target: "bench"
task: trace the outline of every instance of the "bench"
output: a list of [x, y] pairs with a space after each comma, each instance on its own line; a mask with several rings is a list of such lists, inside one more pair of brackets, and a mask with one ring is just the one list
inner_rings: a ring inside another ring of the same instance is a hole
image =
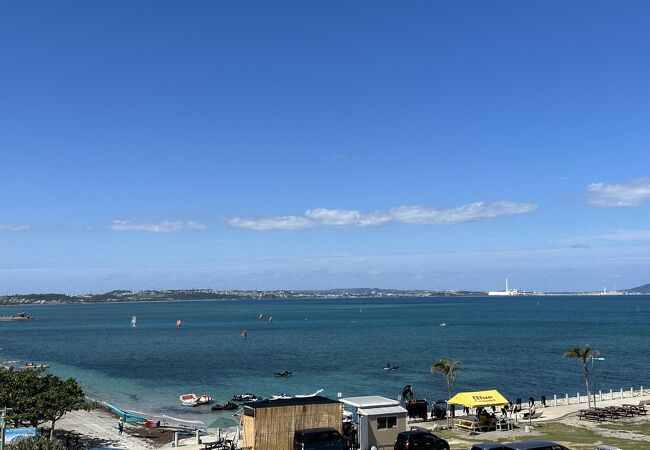
[[642, 405], [624, 404], [623, 403], [622, 408], [624, 408], [630, 413], [638, 415], [647, 415], [647, 411], [645, 407], [645, 406]]
[[478, 424], [475, 420], [471, 419], [454, 418], [454, 424], [457, 428], [464, 429], [470, 431], [480, 431], [480, 428]]
[[203, 449], [206, 450], [212, 450], [216, 449], [219, 450], [226, 449], [230, 449], [231, 447], [231, 442], [226, 440], [219, 440], [217, 441], [204, 442], [203, 445]]
[[528, 412], [524, 412], [521, 419], [524, 420], [529, 420], [536, 419], [542, 416], [543, 412], [544, 411], [540, 412], [534, 412], [531, 414]]

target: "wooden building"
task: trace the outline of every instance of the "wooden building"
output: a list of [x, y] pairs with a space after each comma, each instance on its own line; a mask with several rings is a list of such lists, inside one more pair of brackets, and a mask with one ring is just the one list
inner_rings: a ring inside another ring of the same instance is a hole
[[342, 433], [342, 422], [343, 404], [335, 400], [320, 396], [315, 397], [295, 398], [259, 401], [250, 403], [244, 405], [241, 421], [242, 427], [242, 447], [254, 450], [293, 450], [294, 433], [298, 430], [326, 427], [333, 428]]

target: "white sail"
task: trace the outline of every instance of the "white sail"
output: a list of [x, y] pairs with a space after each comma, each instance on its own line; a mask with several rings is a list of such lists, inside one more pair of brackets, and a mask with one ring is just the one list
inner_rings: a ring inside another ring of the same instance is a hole
[[134, 315], [131, 320], [131, 325], [132, 327], [136, 327], [137, 325], [137, 319], [135, 315]]

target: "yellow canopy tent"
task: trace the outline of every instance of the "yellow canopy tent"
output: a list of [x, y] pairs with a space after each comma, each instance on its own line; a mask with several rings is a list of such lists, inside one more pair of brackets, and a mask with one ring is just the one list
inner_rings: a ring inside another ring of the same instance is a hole
[[496, 390], [486, 390], [488, 391], [462, 392], [457, 394], [447, 401], [448, 404], [457, 404], [472, 408], [494, 406], [503, 406], [508, 404], [508, 400], [504, 397]]

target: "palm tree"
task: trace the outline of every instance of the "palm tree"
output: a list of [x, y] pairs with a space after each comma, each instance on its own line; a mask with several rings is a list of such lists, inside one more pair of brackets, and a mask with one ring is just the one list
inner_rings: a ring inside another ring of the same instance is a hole
[[569, 358], [577, 359], [582, 363], [583, 373], [586, 385], [588, 400], [589, 408], [591, 408], [591, 398], [589, 384], [589, 371], [587, 363], [590, 358], [600, 355], [599, 351], [591, 348], [588, 344], [582, 347], [574, 347], [564, 353], [564, 357]]
[[448, 399], [451, 398], [451, 392], [456, 376], [457, 372], [462, 371], [461, 362], [456, 360], [441, 359], [433, 363], [431, 367], [431, 373], [436, 373], [440, 374], [445, 378], [446, 386], [448, 393]]

